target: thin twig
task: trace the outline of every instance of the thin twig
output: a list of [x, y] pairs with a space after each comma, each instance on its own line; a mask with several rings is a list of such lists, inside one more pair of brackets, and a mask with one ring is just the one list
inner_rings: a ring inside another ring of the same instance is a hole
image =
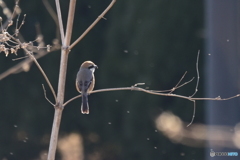
[[109, 11], [116, 1], [117, 0], [112, 0], [112, 1], [109, 5], [102, 13], [103, 14], [100, 14], [96, 20], [84, 31], [82, 35], [69, 46], [69, 50], [70, 50], [78, 43], [83, 39], [81, 38], [84, 38], [91, 29], [103, 18], [104, 18], [104, 15]]
[[33, 60], [29, 58], [29, 59], [24, 60], [14, 66], [10, 68], [6, 71], [0, 74], [0, 80], [4, 79], [5, 78], [11, 74], [18, 73], [24, 70], [25, 69], [23, 69], [25, 65], [30, 65], [30, 64], [32, 61]]
[[[25, 71], [23, 68], [25, 68], [23, 67], [27, 65], [31, 65], [31, 64], [33, 60], [30, 58], [28, 58], [20, 62], [14, 66], [12, 67], [0, 74], [0, 80], [4, 79], [5, 78], [10, 75], [18, 72], [18, 73], [24, 70]], [[46, 51], [35, 51], [39, 54], [34, 55], [36, 59], [38, 59], [46, 55], [47, 54], [49, 53]], [[57, 48], [55, 48], [51, 51], [58, 50], [58, 48]], [[19, 60], [17, 59], [12, 59], [15, 60]], [[24, 58], [23, 56], [22, 58]]]
[[[192, 79], [176, 87], [175, 90], [180, 88], [189, 83], [193, 81], [194, 77]], [[168, 92], [174, 89], [170, 89], [168, 90], [159, 90], [161, 91], [155, 90], [149, 90], [154, 92], [161, 93]], [[170, 93], [168, 93], [168, 94], [169, 94]]]
[[193, 81], [195, 77], [192, 78], [192, 79], [182, 84], [176, 88], [176, 89], [180, 88], [185, 85]]
[[[55, 91], [52, 86], [52, 85], [44, 71], [36, 59], [33, 54], [32, 54], [25, 48], [23, 48], [24, 50], [31, 58], [33, 60], [40, 71], [45, 79], [54, 97], [54, 98], [56, 102], [56, 95]], [[20, 40], [19, 43], [21, 43]]]
[[24, 57], [21, 57], [17, 58], [11, 60], [14, 61], [15, 61], [27, 58], [29, 58], [29, 56], [22, 56]]
[[[40, 71], [45, 79], [49, 87], [50, 88], [55, 99], [56, 102], [56, 94], [49, 80], [44, 71], [36, 59], [33, 54], [32, 54], [25, 48], [22, 49], [31, 57], [32, 61], [33, 60]], [[22, 45], [22, 42], [21, 44], [20, 40], [17, 39], [11, 35], [7, 33], [8, 36], [10, 37], [20, 45]]]
[[9, 20], [5, 21], [6, 22], [2, 25], [1, 32], [3, 32], [2, 29], [2, 28], [6, 30], [7, 30], [7, 29], [12, 23], [12, 19], [15, 18], [16, 15], [21, 13], [21, 10], [18, 5], [19, 1], [17, 1], [15, 2], [15, 6], [13, 10], [13, 14], [8, 7], [6, 5], [4, 1], [2, 1], [0, 5], [5, 12], [2, 13], [5, 14], [8, 19]]
[[187, 126], [188, 128], [193, 122], [195, 117], [196, 107], [196, 102], [197, 101], [193, 100], [194, 105], [193, 108], [194, 106], [193, 111], [193, 115], [191, 121]]
[[168, 94], [170, 94], [175, 91], [178, 86], [181, 82], [185, 76], [187, 72], [187, 70], [183, 75], [179, 81], [175, 86], [176, 87], [173, 87], [170, 93]]
[[198, 89], [199, 82], [200, 76], [199, 75], [198, 64], [200, 52], [200, 49], [198, 52], [196, 64], [197, 77], [197, 81], [195, 89], [195, 91], [191, 97], [192, 97], [197, 93]]
[[63, 23], [62, 20], [61, 9], [59, 0], [55, 0], [57, 12], [58, 17], [59, 29], [60, 29], [61, 41], [63, 44], [65, 36], [64, 31]]
[[45, 98], [53, 107], [54, 105], [47, 97], [45, 88], [43, 83], [42, 85], [43, 89]]

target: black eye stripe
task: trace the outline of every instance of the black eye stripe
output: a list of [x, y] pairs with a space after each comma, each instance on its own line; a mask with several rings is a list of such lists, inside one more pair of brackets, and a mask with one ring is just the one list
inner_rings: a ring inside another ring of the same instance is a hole
[[96, 68], [92, 65], [87, 68], [89, 69]]

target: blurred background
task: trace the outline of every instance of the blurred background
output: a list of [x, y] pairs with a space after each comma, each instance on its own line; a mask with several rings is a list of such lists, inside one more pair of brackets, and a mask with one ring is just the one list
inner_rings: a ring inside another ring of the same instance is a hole
[[[197, 54], [200, 49], [199, 65], [200, 79], [198, 91], [195, 97], [217, 97], [223, 93], [219, 91], [210, 93], [213, 80], [209, 81], [208, 77], [215, 77], [211, 71], [224, 74], [219, 70], [211, 69], [213, 53], [206, 37], [206, 26], [212, 21], [206, 17], [208, 3], [201, 0], [191, 1], [187, 0], [177, 1], [151, 0], [118, 0], [111, 10], [105, 16], [106, 20], [102, 19], [78, 45], [73, 48], [69, 56], [65, 98], [65, 102], [78, 94], [75, 88], [75, 78], [81, 63], [86, 60], [91, 60], [100, 68], [95, 72], [96, 82], [95, 89], [122, 87], [129, 87], [137, 83], [145, 83], [144, 88], [155, 90], [165, 90], [173, 88], [187, 70], [187, 74], [182, 82], [183, 83], [197, 76], [196, 68]], [[135, 91], [114, 91], [89, 95], [90, 115], [83, 115], [80, 111], [81, 99], [77, 99], [67, 105], [64, 110], [61, 125], [57, 155], [56, 160], [128, 160], [183, 159], [200, 160], [210, 158], [209, 154], [211, 146], [206, 138], [199, 143], [192, 141], [192, 145], [171, 137], [166, 129], [161, 127], [158, 122], [163, 126], [170, 121], [179, 123], [169, 124], [170, 128], [180, 128], [176, 125], [182, 125], [182, 129], [186, 129], [187, 124], [191, 122], [193, 114], [193, 102], [178, 98], [157, 96]], [[46, 160], [54, 112], [54, 108], [45, 100], [42, 84], [45, 85], [48, 98], [53, 101], [53, 97], [43, 77], [34, 63], [24, 72], [17, 72], [1, 79], [0, 84], [0, 160]], [[42, 33], [45, 44], [53, 45], [53, 41], [58, 37], [56, 34], [57, 26], [44, 5], [45, 0], [30, 1], [26, 0], [20, 0], [19, 5], [22, 12], [19, 19], [20, 23], [26, 13], [25, 23], [20, 30], [22, 38], [27, 42], [35, 40], [38, 33]], [[88, 27], [107, 6], [112, 1], [108, 0], [100, 1], [78, 0], [77, 4], [73, 31], [72, 42]], [[38, 59], [56, 91], [57, 87], [60, 61], [60, 50], [56, 50]], [[196, 101], [196, 112], [193, 127], [197, 124], [213, 124], [204, 116], [211, 113], [208, 109], [211, 104], [205, 101]], [[0, 54], [0, 74], [24, 60], [12, 60], [24, 56], [23, 52], [19, 51], [17, 56], [13, 54], [6, 57], [4, 53]], [[190, 83], [173, 92], [181, 95], [190, 96], [194, 93], [197, 80], [196, 78]], [[68, 10], [68, 1], [60, 0], [65, 24]], [[6, 0], [6, 5], [12, 12], [15, 4], [15, 0]], [[13, 18], [14, 24], [7, 30], [12, 33], [15, 28], [16, 18]], [[55, 0], [48, 0], [49, 4], [55, 9]], [[232, 5], [236, 10], [239, 4], [232, 0]], [[1, 9], [1, 14], [4, 23], [7, 18]], [[233, 83], [229, 82], [219, 84], [226, 87]], [[230, 92], [225, 96], [232, 96], [239, 92]], [[161, 115], [172, 119], [165, 122]], [[235, 119], [230, 125], [236, 125], [239, 119]], [[225, 43], [232, 42], [231, 38], [225, 38]], [[218, 116], [224, 117], [224, 112]], [[232, 22], [238, 21], [239, 16]], [[230, 107], [227, 102], [223, 105]], [[219, 125], [226, 124], [219, 121]], [[177, 136], [184, 132], [177, 132]], [[235, 79], [236, 86], [239, 85]], [[203, 134], [207, 134], [205, 129]]]

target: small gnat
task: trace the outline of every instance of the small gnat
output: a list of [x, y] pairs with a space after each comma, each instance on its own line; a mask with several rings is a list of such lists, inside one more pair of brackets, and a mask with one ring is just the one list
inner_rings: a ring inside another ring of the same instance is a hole
[[138, 55], [139, 53], [136, 49], [134, 52], [135, 55]]
[[157, 149], [157, 147], [154, 147], [154, 149]]
[[210, 52], [208, 55], [211, 56]]
[[120, 100], [116, 99], [115, 102], [118, 102]]
[[185, 156], [185, 153], [181, 152], [183, 153], [180, 153], [181, 156]]
[[227, 39], [227, 43], [228, 42], [231, 40]]
[[150, 138], [147, 138], [147, 140], [150, 140]]
[[130, 113], [130, 111], [127, 111], [127, 113]]
[[124, 53], [128, 53], [128, 50], [124, 50]]
[[27, 142], [28, 138], [29, 137], [24, 137], [26, 138], [22, 141], [25, 143]]
[[109, 122], [107, 123], [110, 125], [113, 123]]
[[16, 128], [19, 126], [15, 125], [13, 126]]

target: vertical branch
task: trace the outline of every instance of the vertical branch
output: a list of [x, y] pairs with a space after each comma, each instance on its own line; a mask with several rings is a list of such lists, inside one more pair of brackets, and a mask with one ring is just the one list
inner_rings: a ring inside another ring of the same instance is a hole
[[62, 45], [66, 45], [63, 47], [69, 47], [72, 34], [73, 23], [74, 19], [75, 9], [76, 4], [76, 0], [70, 0], [69, 10], [68, 17], [67, 25], [66, 30], [66, 36], [64, 40], [64, 44]]
[[57, 12], [58, 18], [59, 28], [60, 30], [61, 40], [63, 44], [64, 37], [65, 37], [64, 33], [63, 22], [62, 23], [61, 9], [60, 5], [59, 0], [55, 0]]
[[[57, 145], [58, 136], [60, 125], [63, 108], [64, 97], [65, 89], [66, 76], [67, 68], [68, 55], [69, 53], [68, 47], [70, 43], [72, 32], [73, 23], [74, 15], [75, 10], [76, 0], [70, 0], [69, 10], [68, 17], [66, 32], [66, 36], [65, 37], [62, 35], [62, 31], [63, 27], [62, 27], [60, 22], [62, 21], [61, 17], [59, 17], [61, 35], [62, 39], [64, 37], [62, 44], [63, 44], [61, 54], [61, 58], [59, 76], [58, 89], [57, 98], [57, 102], [55, 107], [55, 111], [53, 124], [50, 142], [48, 157], [48, 160], [55, 160], [55, 157]], [[60, 8], [57, 8], [58, 12], [58, 17], [61, 13], [60, 12]], [[58, 2], [60, 1], [56, 0], [56, 4]], [[60, 6], [59, 3], [57, 6], [61, 7]]]
[[59, 78], [58, 89], [57, 101], [59, 104], [60, 102], [59, 107], [63, 107], [62, 106], [64, 100], [65, 86], [66, 77], [67, 65], [68, 56], [69, 52], [68, 47], [69, 46], [72, 34], [72, 29], [73, 25], [74, 15], [75, 10], [76, 0], [71, 0], [70, 2], [69, 9], [67, 25], [66, 31], [66, 35], [63, 42], [61, 57], [60, 68]]
[[56, 148], [57, 148], [58, 136], [59, 129], [62, 115], [62, 109], [60, 108], [56, 109], [55, 108], [54, 119], [52, 129], [50, 141], [49, 151], [48, 152], [48, 156], [47, 160], [55, 160]]

